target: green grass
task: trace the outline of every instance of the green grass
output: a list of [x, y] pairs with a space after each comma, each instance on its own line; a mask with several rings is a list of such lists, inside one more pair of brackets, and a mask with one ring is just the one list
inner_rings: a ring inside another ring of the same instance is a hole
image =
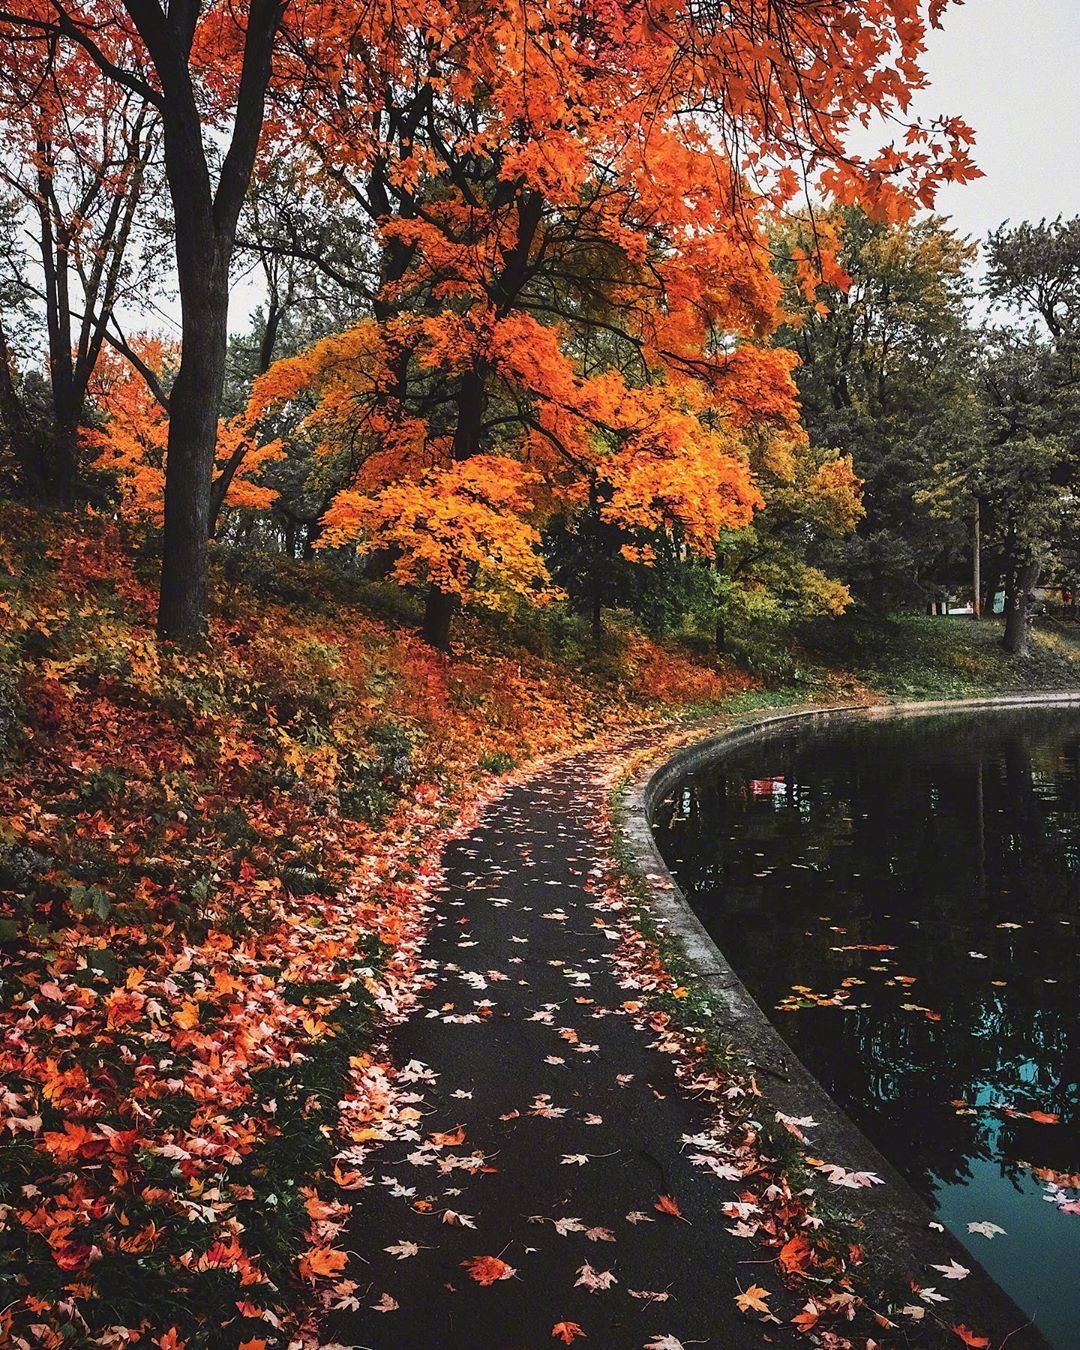
[[854, 615], [813, 630], [803, 642], [804, 655], [839, 692], [848, 692], [856, 682], [870, 691], [900, 700], [967, 697], [1080, 687], [1080, 627], [1062, 624], [1045, 625], [1034, 630], [1027, 657], [1010, 656], [1001, 645], [1000, 621], [975, 621], [966, 616], [936, 617], [909, 615], [879, 620]]

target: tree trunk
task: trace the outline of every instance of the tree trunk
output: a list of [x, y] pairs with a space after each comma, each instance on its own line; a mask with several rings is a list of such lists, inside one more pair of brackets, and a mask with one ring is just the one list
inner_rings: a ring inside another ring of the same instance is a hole
[[[461, 375], [456, 400], [457, 412], [452, 456], [456, 462], [465, 461], [479, 451], [486, 399], [485, 374], [482, 370], [470, 370]], [[423, 639], [440, 650], [449, 650], [449, 631], [452, 618], [458, 607], [458, 596], [440, 590], [435, 584], [430, 584], [427, 594], [424, 619], [421, 631]]]
[[589, 569], [590, 573], [591, 608], [591, 623], [593, 640], [599, 646], [603, 636], [602, 613], [603, 598], [602, 577], [603, 560], [601, 547], [599, 490], [595, 477], [590, 479], [589, 492], [589, 509], [588, 522], [591, 533]]
[[981, 617], [981, 519], [980, 502], [976, 499], [973, 520], [973, 569], [972, 573], [973, 591], [973, 615], [976, 620]]
[[451, 621], [457, 608], [458, 599], [456, 595], [447, 593], [432, 585], [427, 592], [422, 630], [422, 636], [426, 642], [439, 650], [449, 651], [449, 637]]
[[50, 496], [55, 505], [64, 510], [70, 510], [75, 504], [78, 479], [77, 464], [78, 428], [70, 413], [66, 412], [63, 418], [56, 421], [52, 430], [50, 464]]
[[203, 267], [193, 275], [184, 268], [180, 280], [183, 315], [183, 344], [181, 364], [170, 396], [170, 412], [165, 484], [165, 512], [158, 625], [159, 637], [180, 642], [196, 642], [205, 635], [208, 592], [208, 567], [212, 478], [227, 348], [228, 274], [228, 249], [221, 249], [211, 234], [192, 249], [203, 258]]
[[1027, 654], [1030, 625], [1030, 594], [1037, 583], [1040, 569], [1038, 562], [1029, 558], [1017, 563], [1010, 569], [1007, 582], [1005, 604], [1005, 630], [1002, 644], [1010, 654], [1023, 656]]

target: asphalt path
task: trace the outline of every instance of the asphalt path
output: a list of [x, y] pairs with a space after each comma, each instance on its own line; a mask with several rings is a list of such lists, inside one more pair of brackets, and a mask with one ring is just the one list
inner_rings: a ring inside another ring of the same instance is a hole
[[[733, 1218], [723, 1212], [744, 1188], [701, 1163], [701, 1140], [722, 1104], [715, 1092], [679, 1085], [677, 1061], [621, 1005], [635, 1000], [613, 956], [619, 941], [604, 906], [603, 754], [590, 751], [558, 762], [495, 800], [471, 835], [449, 846], [435, 923], [425, 949], [426, 978], [421, 1007], [391, 1035], [389, 1049], [420, 1114], [415, 1139], [390, 1141], [372, 1155], [371, 1185], [357, 1192], [348, 1245], [355, 1255], [356, 1295], [329, 1319], [328, 1339], [372, 1350], [539, 1350], [566, 1343], [603, 1350], [708, 1346], [715, 1350], [807, 1343], [786, 1324], [803, 1300], [783, 1290], [771, 1252], [732, 1234]], [[774, 1289], [769, 1306], [783, 1320], [767, 1325], [738, 1311], [734, 1297], [759, 1281]], [[682, 1217], [655, 1208], [663, 1196], [673, 1197]]]

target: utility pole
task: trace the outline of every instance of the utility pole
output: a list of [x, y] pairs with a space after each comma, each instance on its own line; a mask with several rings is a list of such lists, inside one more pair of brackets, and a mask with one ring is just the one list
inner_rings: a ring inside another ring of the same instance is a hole
[[974, 526], [973, 547], [973, 616], [977, 621], [981, 616], [981, 522], [980, 501], [976, 497], [973, 522]]

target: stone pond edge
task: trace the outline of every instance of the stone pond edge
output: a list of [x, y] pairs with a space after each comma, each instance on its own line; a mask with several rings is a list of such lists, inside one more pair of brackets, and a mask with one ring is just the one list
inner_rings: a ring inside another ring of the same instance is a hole
[[[793, 728], [1005, 708], [1080, 706], [1080, 689], [1051, 692], [908, 702], [810, 707], [700, 728], [695, 739], [679, 748], [664, 747], [636, 766], [618, 793], [618, 832], [621, 849], [641, 887], [645, 903], [661, 931], [677, 943], [690, 970], [710, 989], [722, 1009], [723, 1031], [748, 1058], [770, 1116], [777, 1111], [793, 1117], [811, 1116], [819, 1123], [809, 1134], [814, 1152], [851, 1170], [876, 1172], [886, 1185], [843, 1191], [840, 1196], [851, 1217], [864, 1224], [867, 1252], [880, 1284], [900, 1294], [913, 1278], [946, 1294], [951, 1302], [927, 1308], [927, 1322], [936, 1317], [947, 1326], [963, 1321], [1000, 1347], [1007, 1338], [1010, 1350], [1050, 1350], [1049, 1343], [960, 1241], [930, 1227], [934, 1215], [920, 1196], [859, 1129], [797, 1057], [750, 994], [698, 918], [661, 857], [651, 828], [656, 805], [676, 784], [697, 769], [746, 744], [774, 737]], [[931, 1266], [957, 1260], [972, 1271], [962, 1283], [944, 1280]], [[903, 1327], [906, 1344], [918, 1346], [922, 1323]]]

